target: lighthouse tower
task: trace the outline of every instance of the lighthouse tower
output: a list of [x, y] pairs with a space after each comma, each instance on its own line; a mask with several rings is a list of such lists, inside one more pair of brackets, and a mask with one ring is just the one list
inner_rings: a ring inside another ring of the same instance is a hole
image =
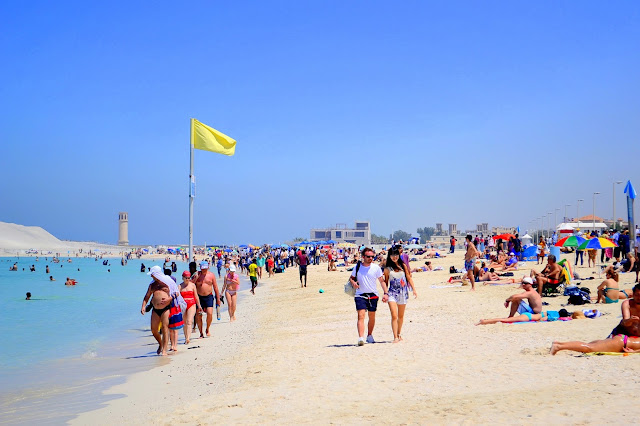
[[118, 245], [125, 245], [125, 246], [129, 244], [128, 237], [128, 212], [119, 212], [119, 230]]

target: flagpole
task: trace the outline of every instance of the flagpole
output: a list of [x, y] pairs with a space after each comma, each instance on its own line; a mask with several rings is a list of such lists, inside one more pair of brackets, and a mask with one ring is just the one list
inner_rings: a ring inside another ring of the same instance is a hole
[[191, 119], [190, 132], [191, 135], [190, 140], [190, 162], [189, 185], [189, 257], [188, 262], [194, 261], [193, 242], [193, 206], [195, 194], [194, 187], [195, 185], [193, 172], [194, 166], [194, 156], [193, 133], [193, 119]]

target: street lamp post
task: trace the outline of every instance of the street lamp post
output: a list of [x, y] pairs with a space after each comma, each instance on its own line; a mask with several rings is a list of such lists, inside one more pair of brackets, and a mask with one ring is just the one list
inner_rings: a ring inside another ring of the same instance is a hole
[[612, 191], [613, 197], [613, 206], [612, 204], [613, 210], [613, 218], [612, 216], [613, 226], [614, 228], [618, 228], [616, 226], [615, 207], [615, 185], [623, 183], [622, 181], [614, 181], [612, 187], [613, 185], [613, 193]]
[[[544, 225], [540, 224], [539, 229], [540, 232], [539, 233], [538, 238], [543, 235], [542, 230], [543, 232], [543, 226]], [[542, 217], [540, 217], [536, 219], [539, 221], [541, 221]]]
[[565, 206], [564, 219], [565, 224], [567, 221], [567, 207], [568, 207], [572, 205], [566, 204]]
[[593, 195], [593, 206], [592, 225], [592, 231], [595, 231], [595, 201], [596, 195], [598, 195], [601, 193], [599, 192], [594, 192]]
[[577, 214], [576, 218], [577, 218], [579, 224], [579, 219], [580, 217], [579, 212], [580, 202], [581, 202], [585, 201], [582, 199], [578, 199], [577, 202]]
[[561, 209], [557, 208], [554, 211], [554, 232], [556, 231], [557, 225], [557, 212]]
[[549, 232], [551, 227], [550, 224], [550, 218], [553, 213], [554, 212], [548, 212], [547, 217], [548, 215], [548, 233], [547, 231], [548, 237], [552, 237], [551, 236]]

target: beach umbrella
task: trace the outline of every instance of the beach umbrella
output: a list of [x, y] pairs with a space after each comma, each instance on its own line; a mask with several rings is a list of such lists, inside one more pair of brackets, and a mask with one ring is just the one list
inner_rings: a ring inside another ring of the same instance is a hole
[[273, 248], [278, 248], [282, 247], [278, 244], [275, 244], [270, 246]]
[[290, 248], [290, 246], [286, 244], [282, 244], [281, 246], [282, 248], [286, 248], [286, 249]]
[[515, 238], [515, 235], [507, 233], [503, 234], [491, 237], [495, 240], [502, 239], [503, 241], [507, 241], [511, 239], [509, 238]]
[[238, 246], [241, 248], [246, 248], [249, 246], [245, 244]]
[[326, 244], [336, 244], [337, 242], [333, 240], [330, 240], [326, 241]]
[[594, 238], [584, 241], [578, 248], [579, 250], [594, 249], [600, 249], [617, 247], [617, 245], [611, 241], [605, 238], [601, 237], [596, 237], [598, 238]]
[[560, 247], [577, 247], [579, 246], [586, 241], [586, 239], [582, 237], [578, 236], [568, 236], [559, 240], [555, 245], [555, 246]]

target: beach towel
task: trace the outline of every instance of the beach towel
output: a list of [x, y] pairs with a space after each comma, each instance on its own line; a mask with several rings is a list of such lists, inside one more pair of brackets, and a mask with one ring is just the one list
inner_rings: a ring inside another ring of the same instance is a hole
[[593, 352], [589, 353], [584, 353], [578, 356], [591, 356], [595, 355], [599, 356], [606, 355], [620, 356], [635, 355], [640, 354], [640, 352], [626, 353], [628, 352]]
[[438, 289], [447, 288], [462, 287], [462, 284], [455, 284], [453, 285], [431, 285], [431, 288]]

